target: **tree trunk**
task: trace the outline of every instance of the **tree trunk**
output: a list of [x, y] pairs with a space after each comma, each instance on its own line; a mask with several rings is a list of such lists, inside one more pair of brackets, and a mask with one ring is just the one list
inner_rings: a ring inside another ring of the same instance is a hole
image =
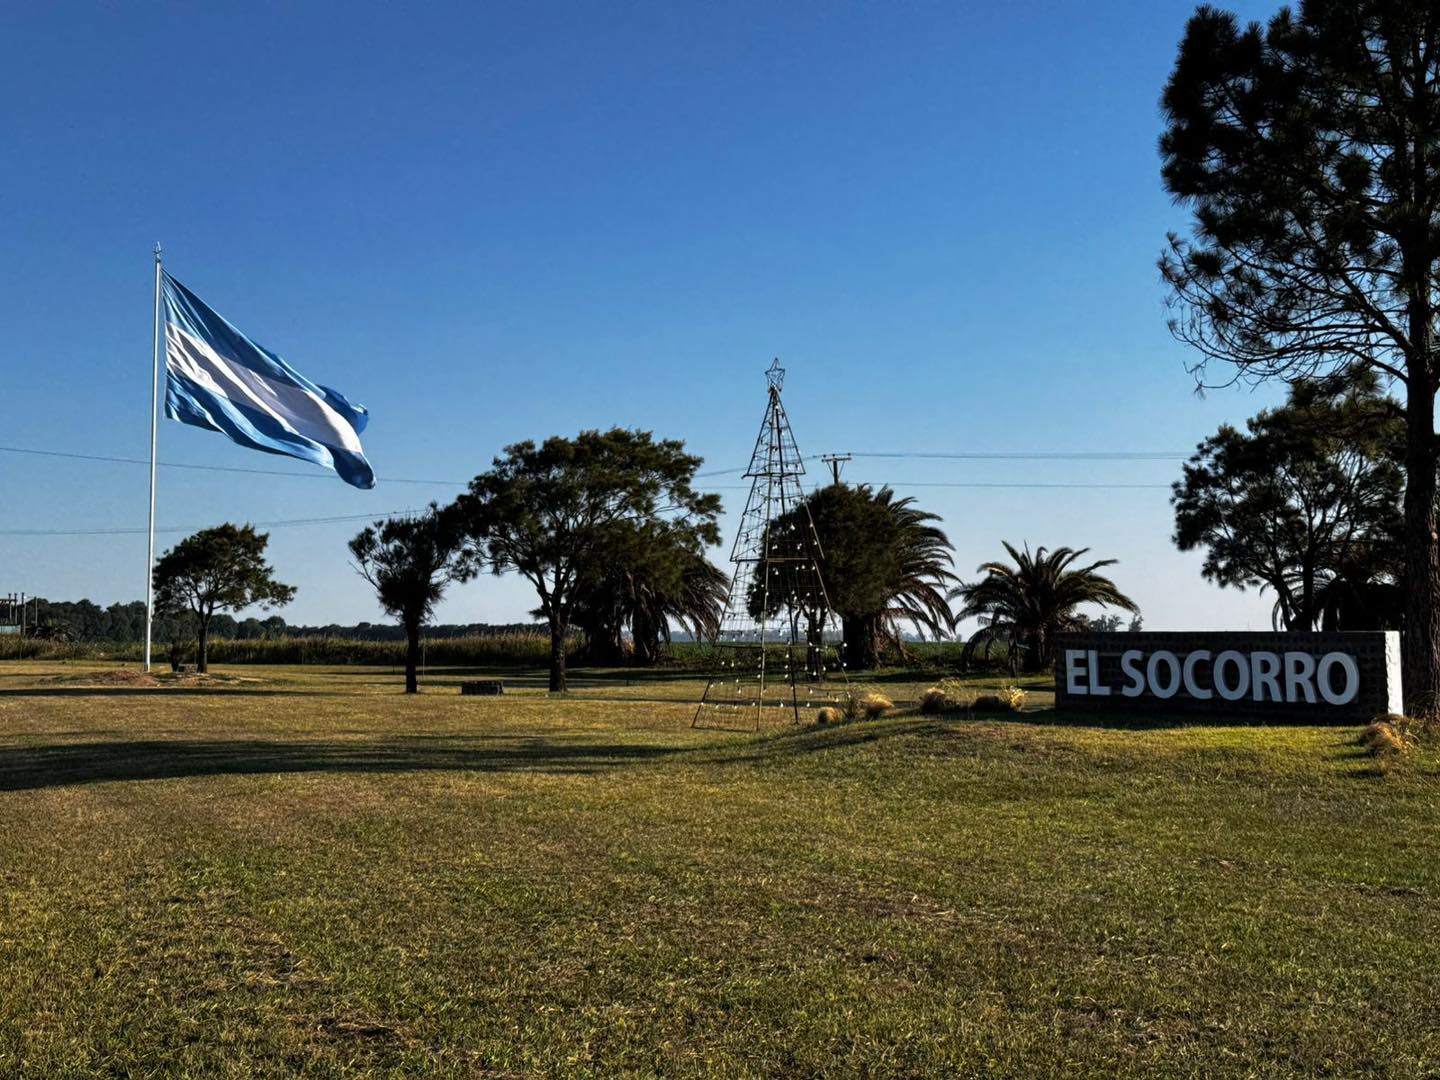
[[647, 620], [637, 618], [632, 628], [632, 646], [631, 661], [634, 667], [653, 667], [658, 662], [661, 637], [660, 630]]
[[1315, 568], [1308, 559], [1302, 568], [1302, 595], [1301, 599], [1302, 615], [1299, 629], [1307, 632], [1313, 630], [1317, 621], [1314, 606], [1315, 584]]
[[566, 688], [566, 626], [553, 616], [550, 620], [550, 634], [551, 640], [550, 657], [549, 690], [553, 692], [563, 692]]
[[417, 675], [420, 659], [420, 626], [405, 626], [407, 643], [405, 669], [405, 694], [418, 694], [418, 679]]
[[844, 640], [844, 656], [846, 668], [852, 670], [869, 670], [878, 666], [880, 658], [876, 642], [876, 636], [873, 617], [842, 617], [842, 632]]
[[196, 664], [197, 673], [208, 674], [208, 652], [209, 618], [201, 617], [198, 621]]
[[1404, 502], [1405, 534], [1405, 597], [1402, 680], [1407, 714], [1431, 719], [1440, 711], [1440, 685], [1436, 685], [1440, 662], [1440, 543], [1437, 537], [1436, 493], [1437, 450], [1434, 429], [1434, 392], [1427, 365], [1414, 364], [1407, 397], [1406, 484]]
[[587, 627], [582, 625], [580, 629], [584, 632], [586, 644], [582, 654], [587, 663], [596, 666], [623, 666], [626, 662], [621, 628], [615, 625], [598, 625]]
[[632, 648], [630, 660], [634, 667], [652, 667], [657, 663], [661, 638], [661, 629], [643, 611], [636, 611], [632, 618]]

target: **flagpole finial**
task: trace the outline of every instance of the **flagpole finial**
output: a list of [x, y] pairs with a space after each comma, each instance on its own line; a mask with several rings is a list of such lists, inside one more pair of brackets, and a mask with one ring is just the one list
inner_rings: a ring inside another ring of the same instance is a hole
[[157, 264], [161, 262], [162, 250], [161, 244], [157, 241], [154, 246], [154, 257]]

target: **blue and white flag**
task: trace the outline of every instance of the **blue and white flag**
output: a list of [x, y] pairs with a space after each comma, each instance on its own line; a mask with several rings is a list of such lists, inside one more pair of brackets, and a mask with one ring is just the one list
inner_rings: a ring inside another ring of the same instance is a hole
[[252, 341], [166, 272], [163, 285], [166, 316], [167, 383], [165, 413], [171, 419], [226, 434], [236, 443], [261, 451], [295, 457], [335, 470], [347, 483], [360, 488], [373, 488], [376, 479], [358, 438], [368, 422], [368, 412], [336, 392], [307, 380], [278, 356]]

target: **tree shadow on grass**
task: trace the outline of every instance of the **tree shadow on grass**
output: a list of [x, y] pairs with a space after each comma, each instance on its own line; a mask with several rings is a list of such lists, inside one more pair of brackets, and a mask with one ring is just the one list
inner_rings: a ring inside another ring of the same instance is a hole
[[[568, 667], [567, 680], [575, 684], [594, 685], [623, 685], [629, 683], [671, 682], [705, 680], [709, 675], [708, 669], [697, 670], [654, 668], [641, 669]], [[548, 683], [548, 669], [479, 665], [432, 665], [422, 667], [421, 680], [438, 683], [453, 682], [469, 678], [494, 678], [523, 685]], [[320, 664], [326, 676], [357, 678], [388, 677], [396, 673], [403, 673], [403, 667], [396, 665], [376, 665], [358, 666]]]
[[754, 761], [842, 748], [903, 736], [952, 737], [1005, 725], [1093, 729], [1114, 731], [1177, 730], [1192, 727], [1272, 728], [1321, 727], [1342, 731], [1355, 726], [1353, 721], [1290, 721], [1242, 716], [1222, 719], [1181, 714], [1142, 716], [1078, 712], [1059, 712], [1047, 709], [1016, 713], [1002, 712], [951, 713], [938, 715], [903, 714], [879, 720], [858, 719], [822, 727], [809, 724], [762, 729], [761, 733], [734, 731], [735, 736], [749, 734], [752, 738], [739, 746], [732, 745], [709, 752], [708, 761]]
[[116, 697], [146, 696], [151, 697], [190, 696], [214, 697], [233, 696], [316, 696], [316, 691], [285, 688], [241, 688], [221, 685], [188, 687], [168, 686], [131, 687], [98, 685], [92, 686], [79, 685], [59, 687], [0, 688], [0, 698], [16, 697], [21, 698]]
[[1216, 728], [1294, 729], [1315, 727], [1341, 729], [1357, 727], [1357, 720], [1300, 714], [1289, 716], [1282, 714], [1267, 716], [1248, 714], [1170, 712], [1149, 714], [1109, 713], [1101, 711], [1041, 709], [1022, 713], [995, 713], [975, 714], [973, 718], [996, 721], [1049, 726], [1122, 730], [1155, 730], [1199, 727]]
[[573, 743], [542, 738], [518, 739], [497, 736], [490, 739], [391, 738], [349, 741], [195, 740], [129, 740], [0, 747], [0, 792], [112, 781], [157, 780], [208, 776], [322, 772], [345, 773], [396, 773], [450, 770], [493, 773], [532, 771], [586, 775], [677, 754], [681, 748], [603, 743]]

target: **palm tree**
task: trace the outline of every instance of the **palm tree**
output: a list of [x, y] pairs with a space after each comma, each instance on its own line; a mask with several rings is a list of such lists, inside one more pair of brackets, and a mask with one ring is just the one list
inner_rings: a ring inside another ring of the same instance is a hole
[[873, 497], [891, 520], [894, 532], [892, 551], [893, 571], [887, 590], [886, 607], [859, 630], [872, 636], [867, 649], [868, 657], [878, 658], [879, 646], [887, 643], [901, 653], [905, 653], [902, 624], [907, 624], [938, 639], [954, 628], [954, 620], [945, 587], [959, 580], [953, 572], [953, 548], [944, 531], [930, 523], [940, 521], [940, 516], [916, 509], [912, 496], [897, 500], [889, 487], [883, 487]]
[[684, 522], [626, 522], [618, 523], [584, 563], [577, 587], [573, 623], [585, 632], [590, 659], [597, 663], [619, 664], [625, 662], [625, 632], [630, 630], [634, 662], [645, 667], [656, 663], [661, 642], [670, 642], [672, 620], [698, 638], [713, 637], [718, 631], [729, 578], [705, 557], [703, 538]]
[[681, 547], [672, 554], [673, 564], [667, 573], [636, 575], [632, 586], [634, 599], [630, 616], [635, 662], [644, 667], [657, 662], [660, 644], [671, 642], [671, 620], [687, 630], [695, 640], [713, 639], [717, 635], [728, 592], [729, 577], [698, 550]]
[[[811, 494], [803, 504], [770, 524], [770, 543], [780, 552], [808, 534], [812, 521], [820, 552], [819, 566], [829, 602], [842, 621], [847, 668], [874, 668], [887, 647], [904, 654], [903, 632], [906, 625], [939, 638], [954, 627], [945, 589], [959, 580], [952, 571], [952, 546], [943, 530], [934, 524], [940, 517], [916, 508], [913, 498], [897, 498], [889, 486], [874, 490], [868, 485], [833, 484]], [[794, 599], [771, 589], [767, 595], [772, 614]], [[758, 614], [767, 596], [757, 588], [749, 599], [752, 614]]]
[[963, 658], [968, 662], [979, 646], [1007, 645], [1012, 672], [1023, 655], [1024, 671], [1041, 671], [1052, 661], [1055, 635], [1084, 627], [1084, 618], [1075, 611], [1082, 603], [1116, 607], [1134, 613], [1140, 609], [1099, 569], [1116, 564], [1116, 559], [1101, 560], [1086, 566], [1073, 567], [1090, 549], [1057, 548], [1052, 551], [1040, 546], [1032, 555], [1027, 545], [1019, 551], [1007, 542], [1003, 544], [1015, 565], [997, 561], [984, 563], [977, 569], [983, 578], [953, 590], [951, 596], [964, 602], [955, 621], [978, 616], [982, 627], [968, 640]]

